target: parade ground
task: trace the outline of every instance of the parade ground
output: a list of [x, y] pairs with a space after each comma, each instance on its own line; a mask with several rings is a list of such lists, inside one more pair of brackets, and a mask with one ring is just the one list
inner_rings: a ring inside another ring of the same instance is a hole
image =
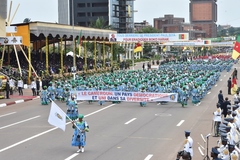
[[[45, 159], [62, 160], [78, 160], [76, 159], [88, 160], [172, 160], [176, 159], [177, 152], [183, 150], [184, 136], [184, 131], [189, 130], [194, 141], [193, 147], [194, 153], [193, 160], [199, 160], [203, 159], [198, 149], [200, 143], [204, 149], [203, 153], [207, 153], [207, 145], [201, 137], [201, 133], [207, 141], [206, 135], [213, 134], [212, 124], [213, 126], [213, 113], [216, 109], [217, 97], [219, 90], [223, 91], [224, 98], [227, 97], [233, 101], [233, 96], [227, 94], [227, 81], [235, 67], [239, 70], [239, 64], [235, 64], [230, 72], [223, 71], [218, 82], [212, 88], [204, 99], [199, 104], [193, 105], [190, 100], [188, 104], [184, 109], [179, 103], [168, 103], [162, 105], [156, 102], [148, 103], [146, 107], [140, 107], [139, 103], [135, 103], [123, 102], [119, 104], [114, 104], [108, 102], [101, 106], [96, 102], [90, 104], [86, 101], [78, 101], [79, 113], [84, 114], [90, 130], [87, 134], [87, 142], [84, 153], [77, 153], [78, 147], [71, 147], [71, 140], [73, 133], [72, 124], [68, 121], [65, 132], [48, 124], [48, 118], [51, 105], [41, 105], [40, 99], [31, 97], [31, 89], [25, 89], [24, 91], [31, 100], [25, 101], [22, 103], [11, 103], [14, 101], [20, 101], [21, 97], [16, 96], [9, 99], [4, 99], [0, 100], [2, 104], [10, 103], [13, 105], [2, 105], [0, 109], [0, 159], [19, 160], [41, 160]], [[209, 136], [209, 156], [212, 147], [216, 146], [219, 137]], [[57, 105], [65, 111], [67, 110], [65, 103], [55, 101]], [[142, 64], [138, 64], [135, 68], [140, 69]]]

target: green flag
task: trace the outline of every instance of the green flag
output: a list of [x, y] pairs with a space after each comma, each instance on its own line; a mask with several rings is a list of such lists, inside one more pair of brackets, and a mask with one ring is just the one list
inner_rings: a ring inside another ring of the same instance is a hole
[[81, 55], [81, 51], [82, 39], [82, 29], [79, 35], [78, 42], [77, 43], [79, 47], [79, 57]]
[[82, 45], [82, 30], [79, 35], [78, 42], [77, 43], [78, 45]]

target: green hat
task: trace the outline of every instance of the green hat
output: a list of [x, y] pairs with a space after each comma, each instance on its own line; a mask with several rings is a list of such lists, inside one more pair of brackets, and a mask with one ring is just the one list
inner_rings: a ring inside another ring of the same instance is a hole
[[78, 118], [82, 118], [80, 119], [84, 118], [84, 115], [83, 114], [79, 114], [78, 117]]

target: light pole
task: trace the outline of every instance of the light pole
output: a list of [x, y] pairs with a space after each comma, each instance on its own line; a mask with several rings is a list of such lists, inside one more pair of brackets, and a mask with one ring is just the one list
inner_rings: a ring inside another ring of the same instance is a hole
[[75, 46], [74, 31], [74, 2], [73, 4], [74, 0], [70, 1], [72, 2], [72, 14], [71, 12], [72, 16], [72, 35], [73, 39], [72, 42], [73, 56], [73, 69], [75, 72], [76, 68], [76, 59], [75, 50]]

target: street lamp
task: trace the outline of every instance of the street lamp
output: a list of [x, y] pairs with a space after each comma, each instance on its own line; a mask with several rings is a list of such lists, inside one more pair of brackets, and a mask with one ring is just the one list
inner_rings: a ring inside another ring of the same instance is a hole
[[74, 36], [74, 3], [73, 5], [74, 0], [72, 0], [72, 33], [73, 39], [72, 43], [73, 55], [73, 71], [76, 71], [76, 59], [75, 48], [74, 42], [75, 43], [74, 39], [75, 41]]

